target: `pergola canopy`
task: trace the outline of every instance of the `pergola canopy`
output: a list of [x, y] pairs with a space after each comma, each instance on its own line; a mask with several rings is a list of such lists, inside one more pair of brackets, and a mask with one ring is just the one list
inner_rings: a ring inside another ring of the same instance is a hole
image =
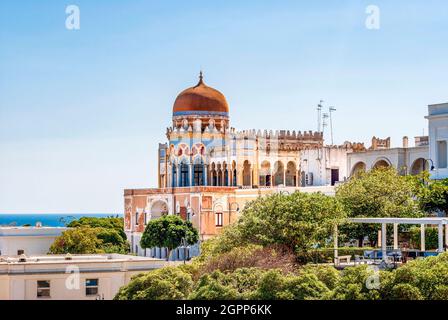
[[396, 223], [401, 224], [428, 224], [435, 225], [439, 224], [448, 225], [448, 218], [444, 217], [434, 217], [412, 218], [394, 218], [390, 217], [378, 218], [367, 217], [365, 218], [349, 218], [348, 221], [356, 223], [360, 223], [383, 224], [383, 223], [390, 224]]
[[[381, 243], [382, 259], [385, 260], [387, 256], [387, 248], [386, 244], [387, 238], [386, 234], [387, 230], [387, 224], [393, 224], [393, 246], [394, 250], [398, 249], [398, 224], [411, 224], [420, 225], [421, 232], [420, 239], [421, 243], [420, 248], [421, 251], [426, 251], [425, 240], [425, 225], [438, 225], [438, 252], [444, 252], [443, 231], [445, 225], [445, 245], [448, 246], [448, 217], [433, 217], [411, 218], [378, 217], [362, 217], [360, 218], [349, 218], [348, 221], [354, 223], [377, 224], [381, 224]], [[335, 224], [333, 240], [334, 238], [334, 248], [335, 264], [338, 256], [338, 228]]]

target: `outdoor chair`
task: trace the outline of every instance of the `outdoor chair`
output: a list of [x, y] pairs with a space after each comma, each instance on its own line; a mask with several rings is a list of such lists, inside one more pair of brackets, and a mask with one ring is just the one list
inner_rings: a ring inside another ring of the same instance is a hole
[[355, 264], [366, 264], [368, 263], [364, 256], [358, 255], [354, 255], [355, 259], [354, 262], [355, 260]]
[[424, 253], [424, 257], [436, 256], [440, 253], [439, 252], [429, 251], [425, 251]]

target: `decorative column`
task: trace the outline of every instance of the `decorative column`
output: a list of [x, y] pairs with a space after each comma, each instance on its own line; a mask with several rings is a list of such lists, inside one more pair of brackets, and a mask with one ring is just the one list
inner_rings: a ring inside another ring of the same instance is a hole
[[382, 239], [381, 243], [382, 255], [382, 260], [385, 261], [387, 256], [387, 236], [386, 238], [387, 232], [386, 223], [382, 223], [381, 237]]
[[398, 223], [394, 223], [393, 226], [393, 246], [394, 250], [397, 250], [398, 248]]
[[208, 165], [204, 164], [203, 167], [203, 185], [206, 186], [208, 185], [208, 174], [207, 176]]
[[438, 225], [438, 252], [440, 252], [440, 253], [444, 251], [443, 242], [443, 225], [444, 224], [440, 223]]
[[181, 167], [183, 165], [179, 164], [178, 163], [177, 174], [177, 187], [181, 187], [182, 186], [181, 182], [182, 180], [181, 181], [182, 176]]
[[253, 169], [251, 165], [249, 170], [250, 176], [250, 188], [252, 188], [253, 184]]
[[172, 188], [176, 187], [176, 182], [178, 181], [174, 180], [178, 177], [174, 174], [175, 167], [176, 169], [175, 165], [172, 165], [171, 174], [171, 187], [174, 187]]
[[425, 244], [425, 224], [421, 224], [421, 251], [426, 251]]
[[283, 185], [286, 186], [286, 170], [283, 170]]
[[238, 186], [242, 186], [243, 184], [243, 175], [242, 177], [243, 171], [241, 167], [238, 167], [237, 170], [237, 184]]
[[298, 187], [299, 187], [300, 171], [296, 170], [295, 172], [296, 180], [295, 186]]
[[191, 163], [188, 165], [189, 169], [189, 178], [188, 185], [190, 186], [194, 186], [193, 175], [193, 169], [194, 167], [192, 163]]
[[333, 239], [334, 241], [334, 264], [337, 265], [338, 263], [338, 227], [336, 224], [334, 227]]
[[447, 246], [448, 248], [448, 224], [446, 224], [445, 227], [445, 246]]

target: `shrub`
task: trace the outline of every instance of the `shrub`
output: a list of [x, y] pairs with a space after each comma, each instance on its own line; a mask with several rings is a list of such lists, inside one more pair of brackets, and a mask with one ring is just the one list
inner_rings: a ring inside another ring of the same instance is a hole
[[195, 300], [233, 300], [239, 298], [239, 294], [237, 290], [232, 286], [231, 275], [224, 274], [220, 271], [215, 271], [210, 274], [206, 274], [201, 277], [198, 282], [194, 290], [190, 296], [190, 299]]
[[418, 288], [410, 284], [405, 283], [401, 283], [393, 287], [391, 293], [391, 299], [394, 300], [422, 300], [423, 298], [422, 294]]
[[236, 247], [227, 252], [210, 256], [208, 259], [202, 258], [200, 270], [201, 274], [205, 273], [209, 273], [215, 270], [219, 270], [225, 272], [232, 272], [240, 268], [248, 268], [255, 267], [265, 269], [279, 268], [285, 271], [292, 271], [296, 269], [295, 256], [287, 247], [273, 246], [264, 247], [257, 245], [250, 245], [243, 247]]
[[380, 298], [379, 288], [368, 288], [368, 284], [373, 282], [371, 281], [375, 279], [374, 277], [378, 276], [381, 282], [382, 277], [382, 273], [375, 274], [374, 270], [365, 265], [360, 265], [358, 266], [345, 268], [341, 273], [341, 276], [334, 290], [329, 296], [330, 299], [343, 300], [375, 300]]
[[193, 284], [190, 274], [186, 273], [175, 267], [166, 267], [157, 270], [137, 275], [132, 278], [128, 285], [121, 288], [114, 299], [117, 300], [177, 300], [186, 299], [191, 292]]

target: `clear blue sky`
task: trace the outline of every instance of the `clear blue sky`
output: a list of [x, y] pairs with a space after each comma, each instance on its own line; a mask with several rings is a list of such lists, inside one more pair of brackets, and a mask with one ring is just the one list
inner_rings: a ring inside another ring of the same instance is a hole
[[[403, 135], [421, 135], [427, 124], [424, 118], [428, 104], [448, 101], [448, 1], [260, 1], [153, 1], [75, 0], [69, 1], [1, 0], [0, 5], [0, 212], [122, 212], [122, 189], [156, 186], [156, 150], [159, 142], [165, 142], [165, 132], [170, 123], [172, 104], [178, 92], [196, 83], [199, 69], [204, 69], [206, 83], [224, 92], [230, 105], [232, 126], [238, 129], [279, 129], [302, 130], [316, 129], [316, 105], [321, 98], [337, 108], [334, 118], [335, 142], [340, 143], [346, 140], [368, 142], [373, 135], [383, 137], [392, 136], [392, 145], [399, 145]], [[72, 31], [65, 29], [66, 5], [77, 4], [81, 12], [81, 30]], [[381, 9], [380, 30], [369, 30], [365, 28], [366, 8], [371, 3]]]

